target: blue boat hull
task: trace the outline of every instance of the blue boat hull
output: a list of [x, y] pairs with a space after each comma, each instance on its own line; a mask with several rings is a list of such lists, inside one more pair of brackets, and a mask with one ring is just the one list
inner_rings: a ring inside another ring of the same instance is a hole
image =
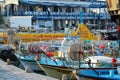
[[[84, 77], [90, 79], [104, 80], [120, 80], [120, 75], [119, 73], [118, 75], [116, 70], [96, 70], [96, 72], [92, 70], [82, 70], [77, 74], [81, 77]], [[98, 71], [98, 75], [97, 73]]]

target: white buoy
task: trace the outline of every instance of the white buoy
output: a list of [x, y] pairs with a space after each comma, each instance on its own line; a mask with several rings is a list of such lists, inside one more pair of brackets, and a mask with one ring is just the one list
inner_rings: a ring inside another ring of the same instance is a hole
[[117, 66], [117, 71], [120, 76], [120, 66]]
[[62, 76], [62, 80], [67, 80], [67, 77], [64, 73]]
[[30, 73], [34, 72], [28, 67], [30, 66], [25, 66], [25, 72]]
[[7, 58], [7, 65], [10, 65], [10, 60], [11, 59]]

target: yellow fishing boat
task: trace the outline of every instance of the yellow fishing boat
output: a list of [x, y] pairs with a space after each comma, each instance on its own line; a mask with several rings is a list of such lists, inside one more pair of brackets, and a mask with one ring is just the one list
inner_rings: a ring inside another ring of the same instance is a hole
[[[55, 40], [62, 39], [68, 34], [64, 33], [31, 33], [23, 32], [21, 33], [16, 33], [15, 35], [19, 37], [21, 39], [22, 39], [23, 42], [31, 42], [38, 41], [49, 40], [53, 40], [51, 39]], [[79, 24], [77, 29], [75, 30], [77, 31], [70, 31], [72, 32], [68, 35], [71, 36], [77, 36], [75, 35], [80, 36], [81, 40], [98, 40], [98, 37], [92, 33], [91, 32], [87, 27], [87, 26], [83, 24]], [[6, 44], [7, 42], [8, 37], [8, 33], [6, 32], [1, 32], [0, 35], [1, 40], [0, 41], [1, 43]]]

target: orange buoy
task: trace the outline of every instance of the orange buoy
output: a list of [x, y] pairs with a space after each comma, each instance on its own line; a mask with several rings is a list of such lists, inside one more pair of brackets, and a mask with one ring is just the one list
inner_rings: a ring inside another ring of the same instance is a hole
[[114, 65], [117, 61], [115, 58], [112, 58], [112, 62]]
[[99, 47], [99, 48], [104, 49], [105, 47], [102, 43]]

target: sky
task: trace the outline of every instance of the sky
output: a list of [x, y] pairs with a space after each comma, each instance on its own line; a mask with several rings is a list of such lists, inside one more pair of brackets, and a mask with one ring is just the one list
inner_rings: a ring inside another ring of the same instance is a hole
[[104, 0], [96, 0], [99, 1], [106, 1]]

